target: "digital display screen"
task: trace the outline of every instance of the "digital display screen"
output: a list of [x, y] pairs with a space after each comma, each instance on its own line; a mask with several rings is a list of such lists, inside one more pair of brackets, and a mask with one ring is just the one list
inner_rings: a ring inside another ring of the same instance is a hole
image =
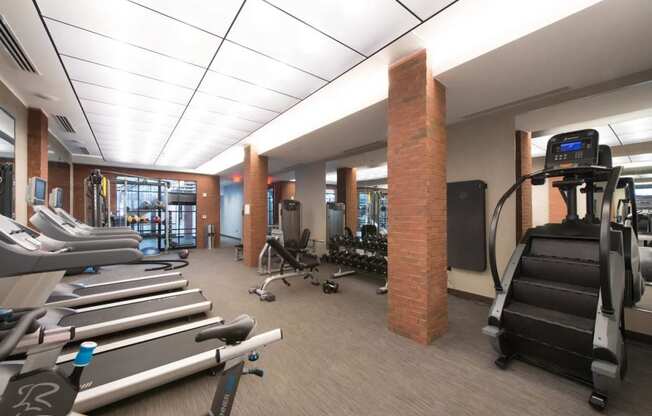
[[571, 142], [566, 142], [561, 144], [560, 147], [560, 151], [563, 152], [571, 152], [575, 151], [582, 150], [582, 142], [580, 141], [573, 141]]
[[36, 180], [34, 184], [34, 199], [38, 201], [45, 201], [46, 197], [46, 188], [47, 186], [45, 181], [41, 180]]

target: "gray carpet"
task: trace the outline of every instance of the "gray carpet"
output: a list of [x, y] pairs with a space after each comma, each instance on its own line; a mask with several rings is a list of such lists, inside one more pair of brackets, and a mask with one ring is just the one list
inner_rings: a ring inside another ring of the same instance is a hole
[[[498, 370], [492, 362], [497, 357], [480, 331], [486, 320], [488, 306], [450, 296], [450, 331], [427, 348], [386, 330], [386, 297], [374, 294], [379, 281], [366, 277], [348, 277], [341, 280], [341, 294], [326, 295], [306, 281], [295, 281], [289, 289], [280, 283], [271, 288], [278, 298], [275, 303], [262, 303], [246, 290], [260, 281], [257, 273], [234, 261], [232, 248], [223, 248], [214, 251], [196, 250], [191, 253], [191, 266], [183, 270], [193, 287], [200, 287], [214, 303], [214, 314], [228, 318], [247, 312], [259, 319], [258, 331], [281, 327], [286, 338], [282, 341], [265, 349], [257, 365], [265, 370], [265, 378], [243, 377], [233, 415], [429, 415], [596, 415], [587, 404], [589, 388], [520, 362], [513, 362], [507, 371]], [[216, 385], [215, 378], [204, 373], [94, 411], [92, 415], [151, 416], [206, 414]], [[639, 345], [630, 345], [630, 369], [623, 394], [611, 399], [607, 415], [652, 415], [652, 350]], [[112, 279], [123, 268], [106, 268], [95, 281]], [[322, 277], [328, 276], [328, 270], [322, 270]]]

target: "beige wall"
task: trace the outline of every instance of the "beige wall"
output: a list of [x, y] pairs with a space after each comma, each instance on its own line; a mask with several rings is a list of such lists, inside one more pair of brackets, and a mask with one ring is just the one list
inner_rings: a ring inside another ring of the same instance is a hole
[[[495, 207], [502, 194], [515, 182], [515, 119], [513, 113], [502, 113], [451, 125], [448, 129], [448, 147], [447, 178], [448, 182], [480, 179], [487, 183], [486, 215], [487, 238], [489, 234], [490, 221]], [[460, 269], [452, 269], [448, 274], [450, 288], [488, 297], [495, 296], [488, 263], [485, 272], [476, 272]], [[515, 203], [513, 195], [505, 205], [502, 212], [499, 232], [497, 236], [497, 252], [498, 268], [502, 272], [515, 246]]]
[[[533, 226], [537, 226], [545, 224], [549, 222], [549, 195], [548, 197], [549, 188], [547, 182], [541, 185], [532, 187], [532, 197], [533, 219]], [[541, 170], [544, 166], [544, 162], [543, 158], [535, 158], [533, 161], [533, 171]]]
[[16, 124], [15, 130], [16, 134], [15, 141], [15, 204], [16, 220], [23, 224], [27, 224], [27, 205], [26, 201], [27, 175], [27, 109], [19, 99], [8, 89], [4, 83], [0, 81], [0, 106], [15, 118]]
[[[311, 229], [311, 238], [320, 241], [324, 241], [326, 237], [326, 216], [325, 191], [326, 187], [325, 180], [326, 171], [325, 166], [325, 162], [318, 162], [307, 165], [303, 165], [295, 170], [295, 199], [301, 203], [301, 227]], [[325, 252], [325, 244], [318, 244], [316, 247], [319, 255]]]

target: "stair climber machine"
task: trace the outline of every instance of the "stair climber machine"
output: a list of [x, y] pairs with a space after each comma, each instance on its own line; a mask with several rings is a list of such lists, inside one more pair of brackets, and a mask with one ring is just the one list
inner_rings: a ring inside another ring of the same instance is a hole
[[[555, 135], [548, 142], [544, 169], [521, 177], [500, 199], [493, 214], [489, 240], [490, 267], [496, 292], [496, 297], [489, 314], [488, 324], [483, 330], [500, 356], [496, 361], [497, 366], [504, 369], [512, 358], [517, 358], [591, 386], [593, 390], [589, 400], [590, 405], [599, 410], [606, 408], [608, 396], [619, 389], [627, 368], [624, 338], [624, 305], [638, 302], [644, 289], [636, 254], [626, 256], [626, 245], [635, 254], [638, 250], [636, 237], [629, 227], [612, 223], [612, 201], [623, 167], [612, 167], [609, 147], [599, 145], [599, 133], [593, 129], [573, 132]], [[567, 206], [567, 216], [561, 224], [549, 224], [529, 229], [515, 249], [502, 276], [498, 273], [496, 261], [496, 236], [500, 213], [505, 202], [527, 179], [534, 185], [542, 185], [546, 179], [561, 178], [554, 181], [553, 186], [559, 189]], [[577, 212], [577, 188], [582, 186], [587, 196], [586, 217], [579, 219]], [[604, 183], [600, 214], [594, 208], [595, 183]], [[625, 299], [625, 286], [636, 288], [628, 293], [629, 299]]]

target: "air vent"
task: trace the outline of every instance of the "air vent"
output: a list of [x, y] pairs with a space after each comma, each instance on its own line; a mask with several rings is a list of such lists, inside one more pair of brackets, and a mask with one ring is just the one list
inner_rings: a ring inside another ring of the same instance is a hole
[[0, 41], [5, 51], [18, 68], [24, 71], [37, 74], [39, 73], [22, 47], [5, 18], [0, 14]]
[[81, 154], [90, 155], [90, 153], [86, 147], [79, 147], [78, 150], [78, 154]]
[[67, 118], [66, 116], [60, 115], [55, 115], [55, 117], [60, 125], [66, 132], [71, 133], [76, 133], [70, 122]]

